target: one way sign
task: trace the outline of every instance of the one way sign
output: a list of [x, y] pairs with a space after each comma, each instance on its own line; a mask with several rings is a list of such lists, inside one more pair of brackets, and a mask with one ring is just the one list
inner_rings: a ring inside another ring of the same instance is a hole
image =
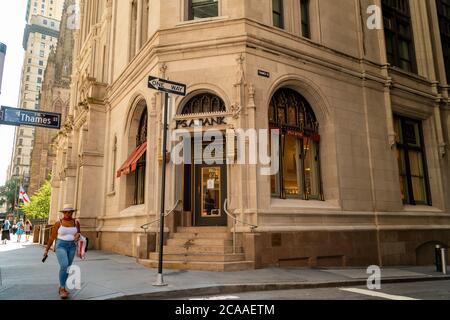
[[186, 96], [186, 88], [187, 88], [185, 84], [178, 83], [162, 79], [156, 77], [150, 76], [149, 79], [148, 86], [150, 89], [154, 89], [156, 90], [174, 94], [182, 96]]

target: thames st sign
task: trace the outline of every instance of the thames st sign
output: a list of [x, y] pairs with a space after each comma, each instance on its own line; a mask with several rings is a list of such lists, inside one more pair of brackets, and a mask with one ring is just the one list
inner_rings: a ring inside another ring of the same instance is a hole
[[184, 84], [174, 82], [159, 78], [151, 76], [149, 77], [148, 86], [149, 88], [168, 93], [182, 96], [186, 96], [186, 90], [187, 86]]
[[13, 108], [9, 107], [1, 106], [0, 113], [0, 124], [18, 126], [24, 125], [25, 126], [30, 126], [47, 128], [52, 129], [61, 129], [61, 114], [56, 113], [44, 112], [22, 109]]

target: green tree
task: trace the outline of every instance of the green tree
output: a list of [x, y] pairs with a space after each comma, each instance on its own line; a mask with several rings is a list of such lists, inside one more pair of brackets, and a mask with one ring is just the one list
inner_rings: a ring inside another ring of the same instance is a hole
[[29, 204], [21, 204], [20, 209], [24, 211], [27, 217], [31, 219], [44, 219], [49, 217], [50, 204], [51, 192], [51, 186], [49, 181], [46, 181], [43, 186], [39, 189], [37, 193], [31, 197]]
[[15, 210], [16, 203], [18, 196], [19, 180], [16, 178], [12, 178], [12, 179], [6, 182], [4, 186], [0, 187], [0, 204], [2, 204], [6, 203], [9, 211], [12, 212]]

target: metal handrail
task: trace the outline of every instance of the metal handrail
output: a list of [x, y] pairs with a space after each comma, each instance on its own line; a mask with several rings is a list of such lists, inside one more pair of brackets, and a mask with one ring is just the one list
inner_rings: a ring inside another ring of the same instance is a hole
[[[145, 224], [140, 227], [140, 228], [144, 230], [145, 233], [147, 233], [147, 231], [151, 225], [156, 223], [160, 221], [161, 221], [161, 217], [151, 222]], [[177, 200], [177, 201], [171, 210], [167, 211], [167, 213], [163, 216], [166, 217], [175, 212], [175, 209], [184, 201], [180, 200]]]
[[227, 203], [228, 205], [228, 199], [225, 199], [224, 206], [224, 210], [227, 215], [232, 218], [234, 222], [233, 235], [233, 254], [236, 254], [236, 241], [237, 243], [236, 234], [236, 230], [237, 224], [238, 222], [243, 224], [246, 225], [250, 226], [252, 233], [256, 228], [257, 230], [258, 226], [238, 220], [236, 217], [236, 215], [230, 213], [228, 210]]

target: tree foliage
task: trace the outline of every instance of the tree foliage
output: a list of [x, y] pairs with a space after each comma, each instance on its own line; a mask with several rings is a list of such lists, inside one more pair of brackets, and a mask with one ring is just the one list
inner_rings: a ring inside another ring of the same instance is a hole
[[12, 179], [6, 182], [5, 185], [0, 187], [0, 205], [2, 205], [6, 203], [9, 211], [12, 212], [15, 210], [15, 207], [18, 196], [18, 192], [19, 182], [17, 178], [12, 178]]
[[46, 181], [43, 186], [39, 189], [37, 193], [31, 197], [31, 201], [27, 204], [23, 204], [19, 207], [26, 214], [27, 218], [34, 219], [44, 219], [49, 217], [50, 204], [51, 192], [51, 186], [49, 181]]

